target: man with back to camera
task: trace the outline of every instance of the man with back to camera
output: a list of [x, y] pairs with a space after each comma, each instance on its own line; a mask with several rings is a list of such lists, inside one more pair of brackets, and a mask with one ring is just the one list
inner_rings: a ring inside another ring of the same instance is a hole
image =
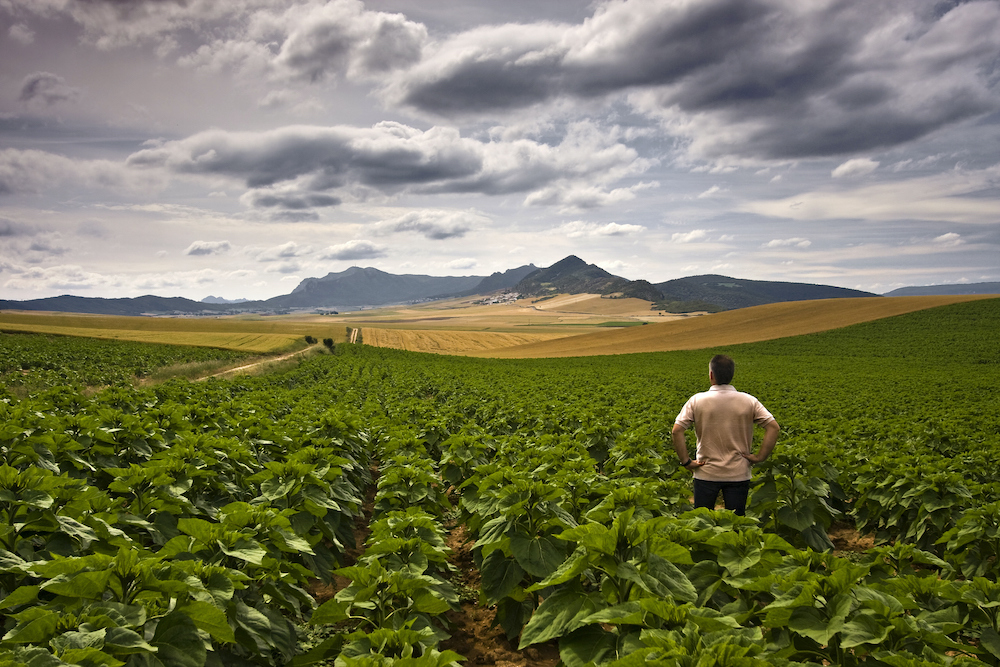
[[[726, 355], [715, 355], [709, 363], [709, 378], [712, 386], [707, 391], [696, 394], [687, 401], [676, 418], [672, 431], [673, 446], [684, 468], [694, 474], [694, 506], [714, 509], [718, 494], [722, 493], [726, 509], [744, 516], [749, 490], [752, 464], [761, 462], [768, 458], [776, 443], [780, 428], [769, 411], [753, 396], [736, 390], [731, 384], [735, 369], [735, 361]], [[692, 459], [688, 455], [684, 433], [693, 423], [697, 437], [696, 457]], [[751, 451], [755, 423], [763, 427], [764, 434], [759, 451], [755, 456]]]

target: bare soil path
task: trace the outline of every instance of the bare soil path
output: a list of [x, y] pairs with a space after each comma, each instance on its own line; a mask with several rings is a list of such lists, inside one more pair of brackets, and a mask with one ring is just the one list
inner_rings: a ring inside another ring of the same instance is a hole
[[298, 351], [274, 357], [270, 357], [248, 364], [204, 376], [196, 379], [195, 381], [203, 381], [215, 377], [227, 377], [249, 371], [260, 367], [267, 364], [279, 363], [307, 353], [320, 347], [322, 343], [317, 343]]

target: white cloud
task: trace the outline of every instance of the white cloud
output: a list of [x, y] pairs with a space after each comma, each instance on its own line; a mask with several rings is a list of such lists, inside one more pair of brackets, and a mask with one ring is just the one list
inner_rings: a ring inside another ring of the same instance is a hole
[[[301, 210], [307, 207], [334, 205], [341, 194], [316, 202], [317, 192], [338, 191], [344, 196], [359, 189], [391, 194], [407, 192], [421, 194], [474, 193], [496, 195], [516, 193], [551, 192], [542, 203], [592, 206], [633, 198], [635, 191], [654, 186], [649, 183], [607, 191], [606, 184], [644, 171], [655, 163], [590, 123], [573, 123], [559, 144], [551, 145], [524, 139], [508, 142], [486, 142], [462, 137], [456, 128], [438, 127], [422, 130], [394, 122], [381, 122], [369, 128], [348, 127], [290, 126], [264, 132], [227, 132], [215, 129], [132, 153], [126, 164], [136, 168], [158, 168], [178, 173], [242, 179], [254, 190], [243, 198], [252, 206], [270, 206]], [[597, 192], [599, 196], [579, 199], [565, 193]]]
[[364, 240], [352, 240], [343, 244], [331, 246], [322, 252], [320, 259], [329, 260], [351, 260], [368, 259], [386, 256], [386, 249], [370, 241]]
[[396, 217], [381, 221], [372, 226], [372, 230], [379, 234], [415, 232], [431, 240], [443, 240], [451, 238], [461, 238], [470, 231], [487, 225], [491, 222], [487, 216], [472, 210], [460, 211], [433, 209], [411, 211]]
[[948, 246], [952, 247], [956, 246], [963, 245], [965, 242], [959, 234], [951, 232], [943, 234], [934, 238], [933, 243], [943, 246]]
[[835, 168], [831, 173], [832, 178], [849, 178], [858, 177], [870, 174], [878, 168], [880, 162], [867, 158], [856, 158], [847, 161]]
[[719, 185], [714, 185], [697, 195], [697, 198], [702, 199], [710, 198], [724, 191]]
[[[303, 248], [293, 241], [290, 241], [262, 251], [256, 256], [259, 262], [278, 262], [288, 260], [306, 255], [312, 253], [313, 249], [308, 246]], [[281, 271], [287, 273], [292, 271]]]
[[456, 270], [467, 270], [476, 266], [478, 262], [475, 258], [467, 258], [461, 258], [450, 261], [445, 264], [445, 268]]
[[572, 221], [561, 225], [557, 228], [556, 232], [569, 238], [623, 236], [638, 234], [645, 231], [645, 227], [633, 224], [622, 224], [613, 222], [602, 225], [597, 223], [592, 223], [581, 221]]
[[782, 199], [752, 201], [740, 206], [741, 210], [761, 215], [801, 220], [862, 219], [881, 221], [914, 219], [991, 225], [997, 223], [997, 201], [993, 198], [971, 196], [1000, 182], [1000, 165], [981, 170], [954, 170], [930, 176], [866, 186], [844, 191], [813, 191]]
[[215, 255], [227, 253], [232, 247], [229, 241], [199, 241], [192, 242], [184, 252], [185, 255], [203, 256], [204, 255]]
[[774, 239], [764, 244], [763, 247], [770, 248], [778, 248], [787, 247], [806, 248], [810, 246], [812, 242], [807, 239], [799, 237], [793, 237], [795, 238], [779, 239]]
[[119, 296], [126, 294], [145, 294], [157, 292], [173, 292], [202, 287], [227, 277], [227, 273], [213, 269], [205, 269], [194, 271], [128, 274], [96, 271], [74, 264], [64, 264], [45, 267], [8, 266], [11, 277], [4, 283], [4, 287], [14, 291], [34, 293], [56, 292], [61, 294], [71, 292], [108, 291]]
[[265, 270], [266, 273], [291, 274], [297, 273], [303, 269], [301, 263], [295, 260], [285, 260], [283, 261], [278, 261], [275, 263], [268, 266]]
[[25, 23], [16, 23], [11, 25], [8, 31], [9, 37], [14, 41], [24, 45], [28, 45], [33, 43], [35, 38], [35, 34]]
[[706, 240], [708, 235], [708, 230], [699, 229], [688, 232], [671, 234], [671, 243], [679, 243], [677, 244], [691, 243]]
[[107, 160], [77, 160], [47, 152], [36, 150], [9, 149], [0, 149], [0, 195], [28, 193], [37, 193], [68, 185], [124, 191], [141, 191], [162, 185], [162, 181], [157, 173], [137, 173], [121, 164]]

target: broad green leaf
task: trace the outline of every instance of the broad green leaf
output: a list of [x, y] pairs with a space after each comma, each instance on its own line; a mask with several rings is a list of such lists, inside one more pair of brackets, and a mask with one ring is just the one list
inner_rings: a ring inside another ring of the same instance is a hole
[[509, 595], [521, 582], [524, 576], [524, 571], [516, 560], [504, 557], [500, 551], [493, 551], [483, 562], [480, 570], [481, 578], [481, 587], [488, 600], [497, 601]]
[[562, 662], [566, 667], [585, 667], [589, 664], [599, 664], [618, 657], [616, 653], [618, 635], [608, 632], [596, 625], [590, 625], [579, 629], [559, 639], [559, 651]]
[[606, 555], [613, 554], [617, 545], [617, 536], [615, 532], [598, 523], [587, 523], [568, 529], [556, 536], [560, 539], [583, 546], [590, 550]]
[[832, 551], [834, 546], [825, 530], [819, 524], [814, 524], [801, 531], [801, 534], [806, 544], [815, 551]]
[[425, 613], [435, 616], [443, 614], [451, 609], [449, 603], [437, 596], [432, 591], [423, 591], [413, 596], [413, 609], [418, 612]]
[[563, 636], [581, 627], [585, 619], [604, 605], [599, 594], [562, 589], [547, 597], [535, 611], [522, 632], [519, 646], [519, 650], [536, 643], [540, 643]]
[[69, 649], [62, 653], [61, 658], [66, 664], [81, 665], [85, 665], [88, 667], [121, 667], [127, 663], [113, 657], [97, 648], [79, 648]]
[[0, 602], [0, 609], [7, 609], [18, 606], [35, 602], [38, 598], [39, 586], [21, 586], [13, 591], [13, 592]]
[[105, 648], [113, 649], [116, 654], [155, 653], [157, 649], [144, 640], [142, 636], [133, 630], [121, 627], [107, 629], [105, 640]]
[[794, 506], [784, 506], [778, 509], [776, 516], [779, 522], [796, 530], [800, 531], [804, 531], [815, 523], [812, 507], [804, 503]]
[[1000, 636], [994, 628], [987, 627], [982, 632], [980, 637], [981, 645], [989, 651], [995, 658], [1000, 658]]
[[235, 547], [228, 547], [221, 542], [217, 542], [220, 549], [228, 556], [256, 565], [261, 565], [267, 554], [266, 550], [256, 543], [249, 540], [240, 540]]
[[89, 545], [92, 542], [98, 539], [97, 534], [89, 527], [69, 517], [60, 515], [56, 515], [56, 520], [58, 521], [61, 531], [79, 540], [85, 545]]
[[[810, 638], [823, 645], [828, 644], [831, 638], [840, 632], [843, 626], [850, 604], [848, 596], [838, 596], [836, 600], [825, 609], [820, 609], [810, 606], [800, 606], [792, 609], [788, 622], [788, 627], [799, 634]], [[831, 613], [829, 617], [824, 616], [823, 611]]]
[[305, 653], [296, 656], [289, 662], [288, 667], [304, 667], [335, 658], [341, 654], [345, 640], [345, 636], [339, 633], [328, 638]]
[[51, 638], [58, 628], [61, 616], [58, 612], [39, 609], [28, 622], [19, 624], [3, 636], [3, 641], [18, 644], [44, 644]]
[[697, 590], [685, 574], [673, 563], [655, 554], [649, 554], [647, 561], [647, 574], [665, 587], [674, 598], [683, 602], [696, 602], [698, 595]]
[[544, 579], [557, 570], [567, 555], [562, 543], [558, 543], [554, 538], [544, 536], [533, 539], [529, 539], [519, 535], [511, 537], [510, 544], [511, 551], [520, 566], [530, 575], [538, 579]]
[[630, 601], [597, 611], [584, 619], [584, 623], [591, 624], [634, 625], [639, 626], [644, 625], [645, 610], [639, 601]]
[[348, 618], [348, 603], [332, 598], [322, 604], [314, 610], [309, 621], [311, 625], [321, 625], [337, 623]]
[[228, 622], [225, 612], [210, 603], [201, 601], [193, 601], [177, 607], [178, 611], [191, 618], [197, 627], [211, 636], [213, 640], [217, 642], [230, 643], [235, 642], [235, 636], [233, 630]]
[[841, 627], [841, 647], [850, 648], [864, 644], [871, 644], [878, 645], [888, 636], [893, 626], [872, 614], [859, 613]]
[[71, 631], [65, 632], [51, 640], [50, 645], [60, 653], [62, 653], [70, 649], [82, 649], [91, 648], [102, 649], [105, 643], [106, 629], [102, 628], [95, 631]]
[[586, 547], [579, 546], [551, 575], [542, 581], [532, 585], [527, 590], [533, 592], [570, 581], [575, 579], [588, 569], [590, 563]]
[[158, 621], [156, 629], [150, 642], [157, 650], [157, 659], [164, 665], [171, 667], [204, 667], [206, 659], [206, 649], [193, 620], [186, 615], [178, 611], [174, 611]]

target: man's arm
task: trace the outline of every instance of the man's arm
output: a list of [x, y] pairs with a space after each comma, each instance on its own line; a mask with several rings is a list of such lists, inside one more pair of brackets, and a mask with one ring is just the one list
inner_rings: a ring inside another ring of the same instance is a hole
[[741, 454], [752, 463], [758, 463], [762, 462], [768, 458], [773, 450], [777, 440], [780, 430], [780, 425], [773, 419], [763, 425], [765, 432], [759, 450], [757, 454]]
[[703, 464], [691, 457], [689, 457], [685, 438], [686, 427], [678, 423], [675, 423], [672, 430], [672, 441], [673, 447], [679, 458], [681, 464], [691, 459], [691, 463], [687, 466], [688, 470]]

